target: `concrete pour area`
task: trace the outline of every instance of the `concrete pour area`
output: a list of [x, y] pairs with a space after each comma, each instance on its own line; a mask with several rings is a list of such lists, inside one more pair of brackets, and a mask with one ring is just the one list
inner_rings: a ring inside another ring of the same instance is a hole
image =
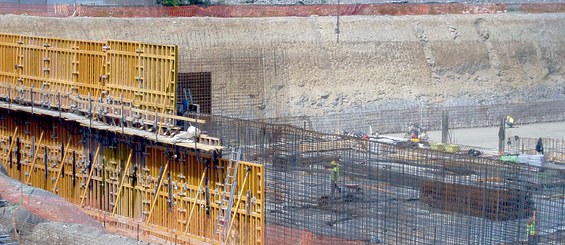
[[[431, 151], [408, 150], [404, 151], [376, 144], [369, 146], [369, 152], [350, 150], [310, 153], [288, 158], [284, 165], [267, 165], [267, 187], [272, 189], [267, 194], [266, 212], [268, 225], [273, 225], [308, 231], [319, 241], [354, 244], [517, 244], [527, 241], [526, 224], [533, 209], [537, 209], [539, 220], [538, 227], [541, 241], [551, 244], [564, 240], [565, 226], [561, 214], [565, 202], [563, 198], [565, 191], [565, 173], [559, 168], [538, 168], [525, 165], [501, 163], [487, 156], [477, 158], [455, 154], [436, 154]], [[338, 184], [342, 190], [333, 194], [330, 179], [329, 158], [339, 155], [343, 157]], [[309, 236], [288, 234], [284, 244], [303, 241]], [[537, 125], [524, 125], [512, 130], [523, 129], [524, 137], [528, 136], [526, 128], [535, 128]], [[477, 139], [470, 137], [461, 139], [470, 142]], [[553, 125], [538, 125], [542, 130]]]
[[[269, 201], [266, 208], [268, 220], [283, 226], [303, 227], [318, 236], [363, 242], [377, 240], [384, 244], [404, 244], [408, 243], [427, 244], [434, 241], [440, 244], [461, 244], [469, 242], [473, 244], [487, 244], [506, 243], [510, 244], [527, 239], [525, 231], [526, 216], [517, 219], [495, 220], [434, 208], [421, 201], [417, 183], [423, 180], [425, 173], [433, 170], [393, 163], [371, 163], [372, 168], [382, 168], [380, 175], [406, 179], [403, 183], [391, 184], [386, 178], [359, 180], [365, 182], [358, 191], [345, 190], [334, 196], [329, 194], [329, 181], [316, 184], [308, 172], [298, 170], [287, 173], [287, 178], [286, 195], [295, 197], [290, 200]], [[558, 235], [564, 231], [565, 223], [552, 217], [554, 212], [562, 207], [562, 201], [548, 201], [549, 196], [545, 194], [535, 194], [530, 200], [539, 209], [539, 216], [545, 218], [540, 226], [544, 236], [550, 241], [551, 236]], [[464, 183], [474, 183], [463, 176], [458, 176], [455, 180]], [[563, 182], [556, 182], [559, 187], [552, 187], [557, 192], [563, 192]], [[316, 197], [315, 193], [326, 193]]]
[[[453, 140], [453, 143], [458, 144], [481, 147], [496, 149], [498, 146], [498, 135], [499, 127], [484, 127], [480, 128], [467, 128], [453, 129], [449, 132]], [[512, 136], [516, 135], [522, 137], [534, 138], [543, 137], [561, 139], [565, 138], [565, 122], [553, 122], [549, 123], [542, 123], [517, 125], [516, 127], [506, 129], [506, 136]], [[431, 141], [437, 142], [441, 142], [441, 131], [430, 131], [428, 134]], [[405, 134], [391, 134], [395, 136], [401, 137]]]

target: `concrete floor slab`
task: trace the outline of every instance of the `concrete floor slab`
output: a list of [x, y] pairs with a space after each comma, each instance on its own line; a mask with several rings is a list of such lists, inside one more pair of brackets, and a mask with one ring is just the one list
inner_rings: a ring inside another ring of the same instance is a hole
[[[482, 128], [469, 128], [451, 129], [450, 134], [451, 142], [457, 144], [481, 147], [496, 149], [498, 148], [498, 127], [486, 127]], [[516, 135], [521, 137], [532, 138], [545, 137], [550, 138], [561, 139], [565, 138], [565, 122], [555, 122], [551, 123], [543, 123], [523, 125], [519, 125], [514, 128], [508, 128], [506, 134], [507, 137]], [[431, 142], [441, 142], [441, 131], [430, 131], [428, 132]], [[394, 134], [390, 136], [402, 137], [404, 134]]]

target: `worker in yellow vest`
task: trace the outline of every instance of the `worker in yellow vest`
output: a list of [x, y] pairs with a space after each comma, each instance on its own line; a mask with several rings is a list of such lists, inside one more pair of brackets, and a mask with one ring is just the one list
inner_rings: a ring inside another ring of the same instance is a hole
[[505, 119], [505, 121], [506, 127], [511, 128], [513, 128], [515, 123], [514, 117], [513, 119], [509, 114]]
[[539, 240], [537, 228], [537, 211], [535, 208], [533, 211], [533, 215], [528, 221], [526, 229], [528, 236], [528, 245], [534, 245], [538, 244]]
[[331, 172], [330, 176], [331, 184], [331, 194], [334, 195], [336, 190], [340, 193], [341, 193], [341, 189], [340, 188], [337, 184], [337, 181], [339, 177], [339, 173], [340, 167], [339, 169], [340, 163], [339, 165], [340, 159], [340, 157], [338, 157], [338, 158], [331, 161]]

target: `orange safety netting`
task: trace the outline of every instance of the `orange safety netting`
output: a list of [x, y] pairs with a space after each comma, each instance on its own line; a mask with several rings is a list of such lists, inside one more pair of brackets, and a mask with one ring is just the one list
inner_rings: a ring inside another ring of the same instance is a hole
[[44, 5], [22, 4], [0, 4], [0, 14], [10, 14], [57, 17], [71, 17], [75, 16], [90, 17], [128, 17], [132, 18], [139, 17], [271, 17], [294, 16], [323, 16], [348, 15], [427, 15], [450, 14], [488, 14], [512, 11], [540, 13], [540, 12], [565, 12], [565, 3], [511, 4], [481, 4], [477, 5], [453, 3], [449, 4], [346, 4], [338, 5], [334, 4], [322, 5], [224, 5], [202, 6], [197, 5], [174, 7], [150, 6], [108, 6], [86, 5]]
[[28, 187], [27, 185], [9, 179], [9, 177], [3, 176], [0, 179], [0, 192], [1, 198], [15, 205], [14, 208], [22, 207], [33, 214], [50, 221], [64, 222], [71, 223], [76, 223], [86, 225], [93, 227], [102, 228], [101, 224], [93, 219], [82, 211], [79, 207], [68, 202], [64, 199], [46, 191], [32, 187]]

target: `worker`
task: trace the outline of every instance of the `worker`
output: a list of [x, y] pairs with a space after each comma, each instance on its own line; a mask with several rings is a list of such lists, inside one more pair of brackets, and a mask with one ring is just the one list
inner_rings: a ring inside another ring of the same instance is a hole
[[330, 176], [331, 182], [331, 194], [334, 195], [336, 190], [340, 193], [341, 193], [341, 189], [340, 188], [337, 184], [337, 181], [339, 177], [339, 173], [340, 167], [339, 169], [341, 158], [339, 157], [331, 161], [331, 172]]
[[362, 147], [365, 152], [366, 150], [367, 152], [368, 148], [369, 135], [365, 134], [362, 138], [362, 143], [363, 147]]
[[419, 137], [420, 129], [419, 124], [416, 123], [410, 127], [408, 132], [406, 134], [406, 138], [407, 136], [409, 140], [413, 142], [419, 142]]
[[537, 229], [537, 211], [535, 208], [533, 211], [533, 215], [528, 221], [526, 229], [528, 236], [528, 245], [534, 245], [538, 244], [539, 241], [537, 240], [539, 239]]
[[507, 127], [512, 128], [513, 128], [514, 124], [515, 124], [515, 120], [509, 115], [508, 115], [505, 120], [505, 123]]
[[544, 148], [542, 138], [540, 137], [537, 142], [535, 148], [536, 152], [543, 155], [544, 153]]

